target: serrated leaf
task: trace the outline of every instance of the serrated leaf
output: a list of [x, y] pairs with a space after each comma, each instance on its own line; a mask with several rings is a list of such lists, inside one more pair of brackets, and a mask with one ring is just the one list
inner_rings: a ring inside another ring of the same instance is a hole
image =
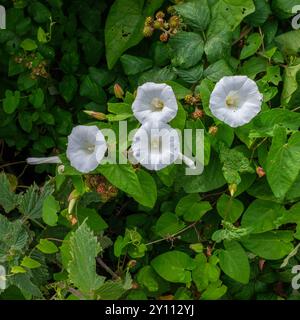
[[8, 213], [14, 209], [17, 206], [18, 202], [18, 196], [11, 191], [11, 187], [8, 179], [5, 173], [1, 172], [3, 173], [0, 173], [0, 206], [2, 206], [5, 212]]
[[22, 197], [20, 200], [19, 211], [23, 214], [26, 219], [37, 219], [41, 218], [42, 214], [43, 203], [46, 198], [50, 195], [51, 195], [54, 189], [52, 185], [48, 181], [41, 190], [34, 184], [34, 185], [30, 187]]
[[99, 289], [104, 282], [104, 277], [97, 275], [96, 270], [96, 258], [101, 250], [100, 244], [97, 241], [97, 239], [92, 232], [84, 222], [71, 236], [69, 241], [71, 258], [68, 267], [69, 278], [74, 285], [83, 293], [88, 294], [92, 294], [95, 290]]

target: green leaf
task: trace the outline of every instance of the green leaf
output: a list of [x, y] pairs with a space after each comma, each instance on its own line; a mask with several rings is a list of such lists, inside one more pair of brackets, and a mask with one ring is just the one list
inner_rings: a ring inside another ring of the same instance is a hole
[[50, 226], [54, 226], [56, 225], [58, 220], [58, 216], [57, 214], [60, 210], [59, 202], [55, 200], [55, 198], [51, 195], [50, 195], [46, 197], [43, 203], [42, 214], [43, 221], [48, 225]]
[[42, 252], [46, 254], [53, 254], [59, 251], [56, 245], [52, 242], [46, 239], [40, 239], [39, 243], [36, 247]]
[[107, 104], [108, 108], [108, 111], [115, 114], [132, 114], [132, 109], [130, 104], [124, 103], [109, 103]]
[[65, 100], [65, 101], [69, 103], [74, 97], [77, 91], [78, 86], [76, 78], [72, 75], [65, 75], [59, 85], [59, 90], [62, 96]]
[[283, 209], [281, 205], [273, 202], [256, 199], [256, 200], [252, 202], [243, 215], [241, 223], [242, 228], [250, 228], [251, 233], [261, 233], [272, 230], [276, 228], [276, 219], [280, 217], [283, 213]]
[[152, 60], [140, 57], [124, 54], [121, 58], [120, 60], [122, 64], [123, 68], [124, 71], [126, 75], [134, 75], [149, 69], [153, 66], [153, 62]]
[[104, 277], [98, 276], [96, 272], [96, 258], [101, 250], [100, 244], [98, 243], [96, 238], [93, 233], [84, 222], [72, 235], [69, 240], [71, 257], [68, 267], [69, 278], [71, 281], [82, 293], [91, 294], [96, 290], [99, 289], [104, 282]]
[[227, 287], [221, 283], [219, 282], [215, 282], [217, 283], [211, 283], [201, 296], [200, 300], [217, 300], [221, 298], [227, 291]]
[[250, 251], [262, 258], [269, 260], [276, 260], [281, 259], [287, 255], [293, 250], [293, 246], [291, 242], [293, 239], [293, 232], [289, 231], [269, 231], [269, 232], [257, 234], [253, 234], [249, 236], [242, 240], [243, 246]]
[[169, 43], [174, 55], [172, 61], [172, 65], [176, 67], [180, 67], [186, 69], [192, 67], [197, 64], [201, 60], [204, 50], [204, 43], [202, 38], [199, 34], [191, 32], [187, 32], [181, 31], [174, 36], [170, 39]]
[[297, 59], [294, 64], [291, 65], [285, 68], [284, 75], [284, 85], [281, 98], [281, 101], [283, 105], [288, 105], [290, 102], [292, 98], [293, 94], [299, 91], [298, 86], [298, 80], [297, 80], [300, 74], [300, 59]]
[[223, 164], [223, 168], [222, 168], [224, 176], [226, 180], [229, 184], [235, 184], [237, 185], [241, 183], [241, 178], [240, 173], [253, 173], [254, 171], [250, 164], [250, 162], [246, 156], [241, 152], [236, 149], [230, 149], [225, 146], [225, 144], [220, 144], [220, 159]]
[[220, 250], [219, 254], [220, 264], [221, 269], [230, 277], [235, 280], [246, 285], [249, 281], [250, 273], [250, 265], [246, 253], [242, 247], [238, 242], [232, 241], [224, 241], [225, 250]]
[[300, 51], [300, 30], [295, 30], [280, 35], [275, 38], [275, 40], [282, 52], [286, 54], [287, 55], [294, 55], [296, 56]]
[[93, 80], [92, 79], [90, 75], [86, 75], [88, 76], [85, 76], [81, 84], [80, 89], [80, 95], [88, 98], [99, 104], [105, 103], [106, 101], [106, 95], [103, 89]]
[[220, 270], [218, 266], [216, 265], [219, 261], [217, 257], [215, 256], [211, 256], [208, 262], [204, 253], [201, 253], [196, 255], [195, 260], [196, 264], [196, 268], [192, 270], [192, 276], [193, 280], [196, 285], [198, 290], [202, 292], [203, 291], [209, 287], [210, 283], [214, 283], [219, 280], [220, 274]]
[[3, 107], [4, 111], [8, 114], [12, 114], [18, 107], [20, 102], [20, 93], [19, 91], [15, 91], [14, 93], [10, 90], [6, 90], [5, 93], [5, 97], [3, 103]]
[[37, 38], [40, 43], [45, 43], [49, 42], [48, 36], [46, 32], [45, 32], [43, 28], [39, 27], [38, 30], [37, 34]]
[[234, 223], [238, 220], [243, 212], [244, 208], [243, 203], [240, 201], [229, 196], [225, 194], [224, 194], [218, 199], [217, 204], [217, 210], [219, 214], [224, 220], [229, 222]]
[[154, 208], [157, 198], [157, 187], [154, 179], [151, 175], [151, 174], [144, 170], [138, 170], [136, 173], [141, 187], [142, 193], [134, 195], [135, 200], [137, 201], [146, 207], [150, 208]]
[[163, 291], [169, 288], [168, 283], [157, 275], [157, 274], [151, 266], [147, 265], [147, 266], [142, 267], [139, 271], [137, 275], [137, 280], [140, 285], [144, 288], [145, 288], [150, 292], [158, 293], [159, 292], [165, 292]]
[[41, 88], [37, 88], [39, 89], [34, 90], [32, 94], [31, 94], [29, 98], [29, 102], [36, 108], [41, 108], [44, 102], [44, 93], [42, 89]]
[[192, 1], [178, 4], [173, 7], [177, 12], [183, 19], [185, 23], [186, 23], [191, 27], [199, 30], [202, 31], [206, 30], [207, 27], [210, 21], [210, 10], [208, 4], [206, 0], [200, 1], [194, 0]]
[[225, 76], [232, 76], [233, 74], [231, 67], [230, 67], [226, 61], [222, 59], [223, 60], [218, 60], [218, 61], [210, 65], [209, 66], [204, 72], [204, 76], [208, 78], [210, 80], [214, 82], [218, 82], [219, 80]]
[[116, 0], [111, 7], [106, 20], [105, 31], [105, 36], [106, 56], [109, 70], [112, 69], [122, 54], [128, 49], [138, 44], [143, 38], [143, 33], [142, 33], [145, 17], [153, 14], [155, 10], [161, 6], [162, 2], [161, 0], [157, 1], [147, 2], [145, 9], [144, 7], [144, 0]]
[[211, 20], [207, 32], [207, 41], [205, 45], [205, 51], [209, 62], [214, 62], [220, 59], [229, 57], [230, 55], [231, 45], [233, 37], [233, 32], [239, 25], [244, 18], [255, 11], [255, 7], [252, 0], [236, 0], [232, 1], [224, 0], [220, 0], [215, 2], [211, 9]]
[[53, 191], [53, 187], [50, 183], [46, 183], [42, 190], [41, 190], [35, 185], [31, 186], [22, 197], [20, 200], [19, 211], [23, 214], [25, 219], [38, 219], [42, 217], [43, 202]]
[[8, 179], [5, 173], [1, 172], [0, 175], [0, 206], [2, 206], [5, 212], [8, 213], [14, 209], [17, 206], [18, 202], [18, 196], [14, 194], [11, 190], [11, 187]]
[[20, 47], [24, 49], [26, 51], [34, 51], [38, 47], [35, 41], [31, 39], [26, 39], [21, 42]]
[[5, 262], [13, 258], [18, 255], [22, 254], [29, 240], [29, 236], [20, 219], [13, 222], [10, 222], [7, 218], [0, 214], [0, 263]]
[[270, 8], [270, 4], [266, 1], [268, 0], [254, 0], [255, 8], [255, 12], [246, 17], [245, 21], [250, 24], [256, 27], [264, 24], [272, 12]]
[[196, 194], [191, 194], [181, 198], [176, 207], [175, 211], [178, 216], [183, 216], [184, 220], [188, 222], [191, 222], [198, 221], [203, 217], [205, 213], [211, 210], [212, 208], [209, 202], [207, 201], [201, 201], [201, 198]]
[[102, 231], [108, 228], [108, 225], [95, 209], [85, 208], [81, 207], [77, 207], [77, 216], [79, 223], [80, 224], [81, 224], [86, 220], [87, 225], [91, 230], [97, 234], [98, 234]]
[[161, 237], [165, 237], [173, 235], [185, 228], [185, 224], [174, 214], [169, 212], [166, 212], [161, 215], [156, 222], [154, 229], [155, 233]]
[[12, 274], [26, 273], [27, 272], [26, 269], [22, 268], [24, 267], [18, 266], [13, 266], [10, 271], [11, 271]]
[[272, 137], [274, 134], [274, 129], [276, 124], [285, 127], [286, 129], [293, 130], [297, 131], [300, 126], [300, 114], [288, 110], [278, 109], [273, 109], [263, 112], [255, 118], [251, 127], [252, 129], [249, 136], [252, 138], [268, 137]]
[[27, 256], [25, 256], [21, 262], [21, 266], [26, 267], [30, 269], [32, 269], [39, 268], [41, 265], [38, 261], [31, 258]]
[[18, 114], [18, 120], [21, 127], [25, 132], [30, 133], [32, 130], [32, 121], [33, 123], [32, 117], [32, 113], [28, 112], [23, 112]]
[[51, 15], [51, 14], [49, 10], [46, 6], [39, 2], [34, 2], [29, 6], [29, 10], [30, 14], [34, 19], [36, 22], [40, 24], [48, 22]]
[[192, 91], [189, 89], [174, 81], [166, 81], [166, 85], [167, 84], [172, 87], [172, 88], [177, 99], [179, 100], [183, 99], [188, 95], [192, 94]]
[[273, 0], [272, 3], [272, 10], [277, 14], [275, 15], [281, 19], [286, 19], [292, 17], [294, 14], [292, 10], [296, 5], [299, 5], [299, 1], [297, 0]]
[[102, 300], [117, 300], [121, 298], [127, 291], [131, 289], [132, 285], [132, 280], [130, 274], [131, 273], [126, 273], [126, 275], [125, 280], [120, 279], [113, 281], [109, 280], [104, 283], [98, 290], [97, 288], [96, 295]]
[[186, 117], [187, 117], [186, 113], [183, 107], [179, 101], [178, 103], [178, 111], [175, 118], [171, 121], [170, 120], [170, 125], [174, 128], [176, 129], [183, 130], [185, 126], [186, 121]]
[[262, 38], [260, 34], [258, 33], [253, 33], [247, 38], [246, 43], [247, 44], [243, 47], [239, 58], [243, 60], [255, 54], [262, 44]]
[[286, 129], [278, 126], [274, 131], [274, 136], [273, 140], [272, 145], [268, 154], [267, 161], [266, 169], [267, 177], [268, 182], [275, 196], [280, 199], [284, 199], [284, 198], [291, 187], [296, 180], [300, 172], [300, 132], [297, 132], [291, 135], [287, 142], [287, 136]]
[[158, 274], [164, 279], [170, 282], [179, 283], [188, 283], [192, 281], [191, 272], [196, 266], [195, 261], [186, 254], [180, 251], [171, 251], [162, 254], [158, 256], [151, 261], [151, 265]]
[[220, 188], [226, 184], [221, 168], [222, 168], [220, 162], [217, 158], [212, 158], [209, 165], [204, 168], [204, 172], [200, 175], [196, 176], [184, 176], [180, 178], [179, 185], [182, 186], [187, 193], [208, 192]]
[[[111, 165], [107, 164], [105, 165], [101, 165], [97, 170], [107, 178], [110, 183], [111, 183], [119, 189], [125, 192], [131, 196], [140, 203], [145, 206], [153, 206], [156, 199], [155, 193], [156, 187], [152, 177], [145, 172], [139, 173], [139, 176], [132, 167], [131, 165], [127, 165], [123, 164], [119, 165]], [[145, 177], [145, 182], [151, 188], [150, 194], [150, 198], [146, 191], [143, 190], [138, 176]]]

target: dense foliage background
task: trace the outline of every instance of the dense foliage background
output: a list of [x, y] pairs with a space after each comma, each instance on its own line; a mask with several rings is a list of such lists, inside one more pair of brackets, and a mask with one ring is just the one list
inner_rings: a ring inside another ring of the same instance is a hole
[[[300, 264], [299, 242], [300, 238], [300, 88], [300, 30], [292, 29], [293, 6], [300, 4], [295, 0], [203, 0], [199, 1], [129, 0], [46, 1], [2, 0], [7, 12], [7, 30], [0, 30], [0, 99], [0, 152], [0, 262], [7, 270], [7, 289], [0, 291], [0, 299], [299, 299], [299, 292], [292, 289], [293, 266]], [[38, 156], [64, 154], [68, 137], [74, 125], [91, 123], [91, 118], [82, 110], [92, 110], [106, 114], [109, 121], [95, 122], [100, 128], [108, 127], [118, 131], [118, 120], [128, 119], [129, 128], [138, 128], [138, 123], [132, 116], [131, 107], [136, 87], [148, 81], [165, 82], [172, 86], [180, 103], [178, 115], [170, 124], [175, 128], [205, 129], [205, 171], [200, 176], [185, 176], [183, 166], [174, 165], [155, 173], [130, 165], [100, 166], [93, 175], [79, 175], [64, 159], [65, 171], [59, 174], [51, 164], [29, 168], [23, 161], [29, 156]], [[215, 119], [209, 109], [209, 98], [216, 82], [225, 75], [246, 75], [256, 81], [264, 98], [262, 112], [246, 126], [234, 129]], [[114, 84], [119, 84], [126, 93], [125, 98], [115, 94]]]

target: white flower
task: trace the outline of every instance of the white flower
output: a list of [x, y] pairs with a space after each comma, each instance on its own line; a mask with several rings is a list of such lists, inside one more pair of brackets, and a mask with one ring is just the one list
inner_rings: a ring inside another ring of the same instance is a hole
[[223, 77], [216, 85], [210, 97], [210, 110], [215, 117], [232, 127], [238, 127], [249, 123], [261, 110], [261, 106], [263, 97], [254, 81], [245, 76], [232, 76], [228, 77]]
[[160, 122], [156, 123], [150, 122], [146, 122], [139, 128], [133, 138], [131, 147], [134, 158], [142, 165], [148, 169], [157, 171], [162, 169], [173, 163], [178, 159], [180, 152], [180, 143], [178, 134], [176, 130], [172, 128], [167, 124]]
[[51, 157], [43, 157], [37, 158], [33, 157], [29, 158], [26, 159], [26, 162], [31, 165], [46, 164], [58, 164], [62, 163], [59, 157], [57, 156], [53, 156]]
[[171, 87], [165, 84], [159, 84], [148, 82], [139, 87], [138, 86], [137, 94], [136, 98], [132, 106], [133, 112], [135, 116], [142, 124], [148, 121], [161, 122], [167, 123], [175, 117], [177, 113], [178, 109], [177, 101], [174, 93]]
[[107, 145], [104, 136], [100, 130], [95, 126], [81, 126], [81, 125], [73, 128], [71, 133], [68, 138], [67, 157], [74, 168], [83, 173], [87, 173], [95, 170], [100, 163], [104, 156], [107, 149]]

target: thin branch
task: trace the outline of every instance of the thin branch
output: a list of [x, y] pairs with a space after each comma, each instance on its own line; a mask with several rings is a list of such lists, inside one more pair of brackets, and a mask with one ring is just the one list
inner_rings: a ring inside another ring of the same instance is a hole
[[164, 238], [160, 239], [147, 243], [146, 242], [146, 246], [147, 246], [158, 243], [163, 241], [167, 241], [169, 239], [175, 238], [179, 236], [179, 235], [192, 228], [194, 228], [199, 221], [197, 221], [178, 232], [174, 234]]
[[82, 300], [86, 299], [85, 298], [83, 294], [79, 291], [73, 288], [69, 287], [68, 290], [70, 293], [71, 293], [75, 296]]
[[111, 268], [106, 265], [106, 263], [101, 259], [103, 258], [97, 257], [96, 259], [98, 263], [105, 271], [111, 275], [114, 280], [120, 279], [120, 278]]

